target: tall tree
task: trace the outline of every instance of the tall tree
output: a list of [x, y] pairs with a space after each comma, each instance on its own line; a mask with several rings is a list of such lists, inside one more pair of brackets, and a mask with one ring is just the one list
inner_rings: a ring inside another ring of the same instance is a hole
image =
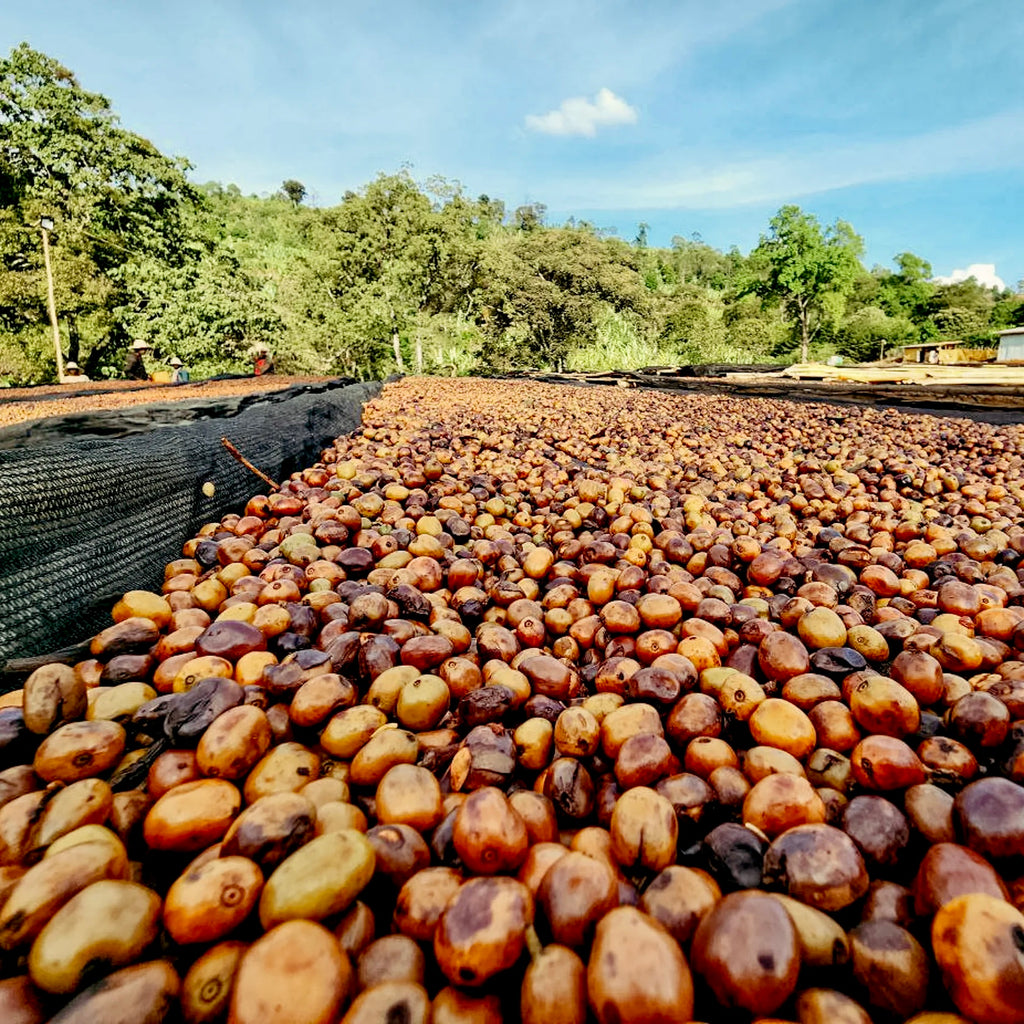
[[619, 239], [600, 238], [594, 231], [578, 227], [512, 231], [492, 238], [482, 254], [481, 295], [478, 319], [485, 336], [484, 360], [495, 367], [521, 364], [562, 367], [571, 348], [593, 342], [601, 316], [609, 309], [642, 318], [651, 314], [650, 296], [639, 273], [635, 257], [636, 250]]
[[[342, 305], [365, 338], [375, 344], [389, 340], [397, 371], [406, 372], [402, 341], [412, 334], [417, 370], [422, 367], [422, 350], [416, 323], [422, 316], [442, 310], [450, 299], [448, 292], [462, 276], [457, 266], [464, 253], [455, 243], [461, 232], [476, 232], [476, 224], [459, 188], [452, 189], [447, 203], [435, 206], [405, 170], [393, 175], [381, 175], [355, 195], [348, 197], [337, 212], [338, 286]], [[380, 365], [379, 350], [370, 359]], [[465, 211], [465, 216], [457, 215], [455, 208]]]
[[750, 263], [755, 276], [749, 287], [767, 300], [781, 301], [794, 323], [799, 338], [802, 362], [807, 360], [809, 345], [841, 301], [852, 289], [860, 268], [859, 258], [863, 250], [863, 242], [848, 223], [839, 220], [823, 230], [816, 218], [793, 204], [781, 208], [771, 221], [768, 235], [761, 237], [759, 244], [751, 254]]
[[[149, 141], [123, 128], [104, 97], [84, 90], [67, 67], [23, 43], [0, 61], [0, 258], [11, 273], [0, 287], [0, 335], [0, 349], [6, 354], [29, 350], [45, 316], [37, 224], [42, 213], [55, 220], [54, 272], [59, 314], [75, 322], [73, 330], [87, 337], [91, 348], [105, 341], [108, 348], [118, 331], [111, 314], [122, 291], [121, 270], [134, 258], [154, 259], [174, 266], [189, 258], [186, 220], [199, 195], [186, 179], [187, 162], [164, 157]], [[31, 375], [52, 376], [52, 367], [35, 359]]]
[[547, 209], [544, 203], [531, 203], [518, 207], [515, 211], [513, 216], [515, 227], [522, 231], [532, 231], [543, 227]]
[[[123, 128], [105, 97], [83, 90], [71, 72], [60, 63], [22, 43], [0, 62], [0, 173], [6, 180], [0, 192], [40, 206], [78, 231], [85, 217], [96, 232], [112, 235], [113, 249], [124, 252], [124, 244], [130, 240], [132, 249], [169, 255], [182, 240], [182, 203], [198, 198], [185, 176], [189, 163], [165, 157], [147, 140]], [[98, 241], [97, 258], [101, 264], [124, 261]]]
[[674, 295], [665, 318], [661, 334], [662, 341], [685, 362], [715, 361], [725, 337], [726, 332], [720, 293], [693, 285], [684, 285]]
[[902, 252], [893, 259], [898, 269], [896, 274], [886, 273], [879, 277], [879, 305], [891, 316], [903, 316], [915, 321], [922, 321], [928, 316], [929, 304], [935, 291], [935, 285], [931, 283], [932, 268], [929, 262], [911, 252]]
[[286, 197], [296, 206], [301, 204], [307, 193], [306, 189], [302, 182], [294, 179], [287, 179], [282, 184], [281, 190]]

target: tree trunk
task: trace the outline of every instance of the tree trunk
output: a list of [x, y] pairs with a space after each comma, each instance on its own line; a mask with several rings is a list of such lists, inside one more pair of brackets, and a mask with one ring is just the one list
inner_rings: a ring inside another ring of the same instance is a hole
[[72, 317], [67, 317], [69, 343], [68, 346], [68, 361], [78, 362], [80, 353], [80, 338], [76, 320]]
[[392, 344], [398, 371], [401, 375], [405, 373], [405, 368], [401, 352], [400, 339], [397, 327], [394, 327], [392, 335]]
[[802, 304], [799, 308], [799, 319], [801, 334], [801, 362], [805, 364], [808, 360], [808, 348], [811, 335], [809, 321], [809, 309]]
[[421, 333], [417, 329], [415, 337], [415, 361], [416, 373], [420, 375], [423, 373], [423, 346]]

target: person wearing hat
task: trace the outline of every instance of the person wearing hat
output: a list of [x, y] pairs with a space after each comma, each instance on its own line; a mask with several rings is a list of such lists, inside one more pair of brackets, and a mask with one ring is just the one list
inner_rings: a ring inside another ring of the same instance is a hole
[[130, 380], [150, 380], [143, 359], [143, 353], [150, 351], [151, 347], [145, 342], [141, 340], [135, 340], [129, 349], [124, 368], [126, 378]]
[[73, 361], [69, 361], [64, 365], [65, 372], [59, 382], [63, 384], [67, 383], [88, 382], [90, 378], [83, 374], [77, 363]]
[[174, 368], [171, 380], [172, 384], [188, 383], [190, 379], [189, 371], [178, 357], [173, 357], [170, 361], [169, 365]]

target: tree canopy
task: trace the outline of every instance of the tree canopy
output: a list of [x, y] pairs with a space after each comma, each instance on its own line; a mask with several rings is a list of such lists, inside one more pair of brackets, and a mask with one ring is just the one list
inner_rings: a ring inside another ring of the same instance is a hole
[[301, 181], [290, 177], [270, 196], [245, 195], [231, 183], [194, 184], [187, 160], [168, 156], [121, 124], [106, 97], [87, 91], [61, 63], [21, 43], [0, 62], [0, 383], [45, 382], [56, 376], [48, 329], [38, 218], [50, 216], [56, 300], [64, 348], [92, 377], [119, 374], [126, 345], [135, 337], [151, 343], [158, 367], [177, 354], [199, 376], [250, 370], [255, 346], [269, 345], [279, 372], [376, 376], [405, 371], [453, 373], [527, 366], [601, 368], [709, 361], [753, 362], [833, 354], [867, 360], [908, 341], [939, 337], [990, 343], [995, 330], [1024, 323], [1024, 294], [986, 288], [972, 280], [944, 286], [932, 280], [929, 262], [908, 250], [894, 255], [892, 268], [863, 268], [861, 238], [842, 220], [823, 228], [811, 213], [783, 206], [751, 253], [717, 250], [697, 236], [674, 238], [669, 248], [650, 245], [648, 224], [638, 223], [629, 242], [580, 220], [554, 225], [540, 201], [509, 208], [493, 195], [468, 196], [458, 182], [436, 177], [418, 183], [407, 169], [381, 175], [329, 205], [319, 205]]
[[763, 236], [749, 259], [754, 276], [751, 288], [767, 300], [780, 302], [793, 320], [800, 340], [801, 360], [806, 362], [810, 343], [826, 325], [838, 319], [842, 312], [845, 298], [852, 291], [860, 265], [859, 258], [863, 251], [863, 242], [848, 223], [839, 220], [823, 230], [816, 218], [792, 205], [786, 205], [771, 219], [768, 235]]

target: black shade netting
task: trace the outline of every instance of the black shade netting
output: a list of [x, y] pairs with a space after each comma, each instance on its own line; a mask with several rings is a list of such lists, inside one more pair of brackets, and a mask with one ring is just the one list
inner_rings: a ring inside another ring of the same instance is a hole
[[[238, 401], [187, 402], [174, 406], [135, 407], [125, 414], [103, 413], [40, 422], [26, 442], [23, 428], [0, 432], [0, 662], [46, 654], [78, 643], [110, 624], [111, 605], [128, 589], [160, 590], [165, 563], [180, 556], [183, 543], [201, 526], [231, 511], [240, 512], [249, 498], [268, 489], [264, 483], [229, 454], [219, 440], [224, 435], [259, 469], [277, 481], [316, 462], [326, 444], [360, 425], [362, 405], [380, 389], [377, 383], [303, 387]], [[213, 484], [213, 495], [204, 494], [204, 484]]]

